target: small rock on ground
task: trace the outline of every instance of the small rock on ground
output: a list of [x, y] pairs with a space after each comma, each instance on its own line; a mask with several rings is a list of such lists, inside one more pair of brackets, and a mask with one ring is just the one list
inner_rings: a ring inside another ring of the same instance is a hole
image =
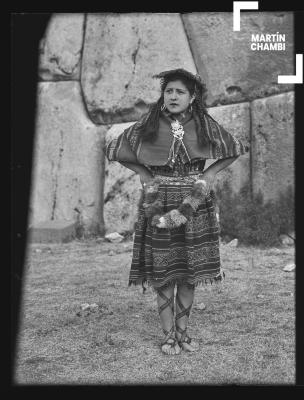
[[287, 272], [291, 272], [295, 270], [295, 265], [294, 263], [290, 263], [286, 265], [283, 269], [283, 271]]
[[113, 243], [117, 243], [121, 242], [124, 238], [125, 237], [121, 235], [117, 232], [112, 232], [114, 233], [110, 233], [106, 235], [105, 234], [105, 239], [106, 239]]
[[195, 304], [194, 308], [199, 310], [203, 310], [206, 309], [206, 305], [204, 303], [200, 303], [196, 305]]
[[287, 235], [280, 235], [279, 237], [281, 244], [286, 246], [290, 246], [294, 245], [294, 239], [291, 237]]
[[227, 242], [227, 246], [233, 247], [237, 247], [238, 243], [238, 239], [236, 238], [234, 239], [228, 243]]

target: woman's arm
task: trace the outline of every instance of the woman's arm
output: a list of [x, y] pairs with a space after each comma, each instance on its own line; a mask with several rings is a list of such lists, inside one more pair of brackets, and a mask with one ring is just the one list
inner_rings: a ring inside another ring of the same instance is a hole
[[153, 176], [149, 170], [143, 165], [141, 165], [129, 162], [123, 162], [119, 161], [120, 164], [129, 169], [140, 175], [140, 181], [142, 185], [153, 179]]
[[239, 156], [234, 156], [236, 157], [231, 157], [223, 159], [221, 159], [212, 164], [205, 170], [203, 172], [200, 179], [204, 179], [207, 183], [208, 187], [208, 192], [209, 192], [213, 184], [216, 174], [234, 162]]
[[212, 174], [215, 175], [222, 170], [234, 162], [239, 156], [234, 156], [236, 157], [231, 157], [223, 159], [221, 159], [210, 165], [204, 172], [204, 173], [208, 173], [207, 172]]

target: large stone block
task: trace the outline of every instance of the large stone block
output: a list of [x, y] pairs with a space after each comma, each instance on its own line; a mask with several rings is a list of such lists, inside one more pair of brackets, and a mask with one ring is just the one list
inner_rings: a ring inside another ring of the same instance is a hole
[[196, 74], [196, 68], [191, 53], [180, 15], [175, 13], [149, 13], [131, 13], [129, 14], [89, 14], [87, 18], [82, 65], [82, 76], [81, 80], [88, 110], [93, 121], [97, 123], [117, 123], [137, 120], [142, 114], [148, 110], [148, 105], [157, 100], [160, 94], [159, 81], [151, 76], [162, 71], [182, 67]]
[[38, 104], [35, 147], [33, 165], [33, 175], [32, 194], [30, 212], [30, 224], [51, 220], [68, 220], [77, 221], [80, 227], [84, 228], [85, 232], [98, 232], [103, 229], [103, 216], [102, 212], [103, 200], [104, 141], [105, 127], [95, 126], [88, 117], [82, 100], [79, 82], [43, 82], [38, 85]]
[[[105, 174], [104, 197], [104, 211], [105, 227], [107, 232], [118, 232], [133, 231], [133, 229], [136, 218], [137, 207], [140, 196], [140, 192], [141, 186], [138, 175], [136, 173], [117, 162], [109, 162], [106, 158], [105, 163]], [[106, 144], [107, 144], [135, 122], [128, 122], [130, 123], [117, 124], [113, 125], [107, 132], [106, 137]]]
[[[214, 107], [208, 109], [209, 114], [221, 125], [229, 132], [244, 143], [250, 145], [250, 103], [241, 103], [237, 104]], [[222, 190], [224, 181], [228, 183], [234, 193], [238, 193], [242, 186], [250, 181], [250, 154], [249, 152], [241, 156], [225, 169], [219, 172], [215, 179], [215, 190]], [[206, 168], [217, 160], [207, 160], [205, 168]]]
[[[129, 169], [117, 162], [109, 162], [105, 157], [105, 176], [104, 193], [104, 197], [105, 201], [113, 197], [119, 188], [120, 184], [126, 180], [132, 177], [135, 173]], [[135, 122], [128, 122], [130, 123], [117, 124], [113, 125], [106, 133], [106, 141], [105, 145], [107, 145], [110, 141], [118, 136], [126, 129]]]
[[28, 233], [29, 241], [35, 243], [65, 243], [75, 239], [77, 227], [75, 222], [67, 221], [52, 221], [47, 221], [34, 225], [30, 227]]
[[59, 14], [55, 13], [52, 17], [46, 30], [44, 37], [40, 43], [40, 52], [39, 75], [42, 80], [63, 80], [80, 79], [80, 69], [81, 53], [83, 40], [84, 14]]
[[[292, 90], [294, 85], [286, 84], [277, 84], [277, 75], [293, 75], [295, 63], [294, 59], [293, 30], [293, 12], [247, 12], [241, 11], [240, 31], [233, 31], [233, 12], [213, 12], [182, 14], [186, 31], [198, 71], [206, 83], [208, 90], [207, 104], [211, 106], [246, 101]], [[285, 51], [251, 51], [251, 34], [274, 34], [278, 32], [285, 35]]]
[[259, 191], [263, 193], [265, 200], [276, 199], [281, 191], [284, 192], [289, 185], [294, 186], [294, 92], [286, 93], [254, 101], [251, 106], [252, 118], [252, 168], [253, 190], [255, 194]]
[[141, 193], [141, 186], [138, 174], [133, 174], [124, 181], [120, 183], [114, 195], [110, 200], [105, 202], [104, 207], [104, 214], [105, 228], [107, 233], [113, 232], [117, 232], [121, 233], [126, 232], [132, 232], [134, 228], [134, 224], [137, 217], [138, 204]]

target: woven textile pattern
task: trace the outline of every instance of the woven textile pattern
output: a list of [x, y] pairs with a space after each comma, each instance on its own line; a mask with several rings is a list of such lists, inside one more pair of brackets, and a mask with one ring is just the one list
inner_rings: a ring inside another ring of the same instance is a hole
[[[144, 200], [139, 204], [138, 217], [136, 224], [131, 267], [129, 279], [129, 285], [147, 283], [155, 288], [175, 283], [185, 283], [196, 286], [203, 283], [209, 283], [221, 279], [221, 269], [219, 249], [219, 229], [212, 197], [209, 194], [186, 224], [172, 230], [164, 229], [151, 226], [148, 218], [146, 218], [142, 204]], [[177, 208], [189, 193], [196, 178], [192, 176], [185, 179], [176, 177], [170, 179], [165, 176], [159, 187], [157, 198], [161, 200], [164, 213]]]

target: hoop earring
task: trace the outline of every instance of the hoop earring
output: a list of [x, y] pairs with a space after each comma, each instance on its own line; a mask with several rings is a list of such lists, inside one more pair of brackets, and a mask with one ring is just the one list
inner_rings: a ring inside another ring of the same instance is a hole
[[165, 104], [163, 104], [160, 109], [162, 111], [164, 111], [166, 108]]
[[189, 111], [191, 114], [193, 110], [192, 106], [192, 103], [190, 103], [189, 107]]

